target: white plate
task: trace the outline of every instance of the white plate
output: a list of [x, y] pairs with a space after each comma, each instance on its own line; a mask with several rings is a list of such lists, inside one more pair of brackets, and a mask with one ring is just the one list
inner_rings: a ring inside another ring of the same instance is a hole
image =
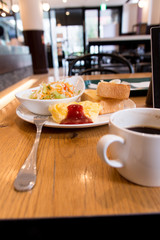
[[[107, 114], [103, 115], [99, 115], [95, 122], [94, 123], [80, 124], [59, 124], [53, 121], [52, 117], [50, 115], [48, 120], [45, 125], [45, 126], [49, 127], [58, 128], [83, 128], [94, 127], [103, 125], [108, 124], [111, 114]], [[28, 110], [22, 105], [21, 105], [16, 109], [16, 113], [18, 116], [19, 117], [25, 121], [32, 123], [34, 123], [33, 119], [35, 115], [36, 114], [34, 114]], [[124, 101], [124, 107], [125, 109], [134, 108], [136, 107], [135, 103], [131, 100], [129, 99]]]

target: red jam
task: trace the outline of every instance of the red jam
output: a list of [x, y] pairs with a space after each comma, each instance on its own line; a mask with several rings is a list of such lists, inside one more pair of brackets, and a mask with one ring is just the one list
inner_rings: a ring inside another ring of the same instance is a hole
[[67, 107], [68, 108], [68, 112], [67, 116], [63, 121], [62, 119], [61, 124], [80, 124], [93, 123], [93, 122], [90, 118], [86, 117], [83, 110], [83, 106], [82, 106], [78, 104], [72, 104]]

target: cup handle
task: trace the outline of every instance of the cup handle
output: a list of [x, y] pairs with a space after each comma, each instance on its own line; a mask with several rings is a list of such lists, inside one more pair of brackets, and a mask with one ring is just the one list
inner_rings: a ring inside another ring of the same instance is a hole
[[124, 165], [124, 163], [118, 159], [114, 160], [109, 160], [109, 158], [108, 158], [106, 153], [109, 146], [111, 144], [114, 142], [119, 142], [123, 144], [124, 144], [125, 140], [121, 137], [116, 135], [108, 134], [109, 135], [105, 135], [98, 141], [97, 146], [97, 152], [100, 158], [106, 162], [106, 163], [112, 167], [117, 168], [122, 168]]

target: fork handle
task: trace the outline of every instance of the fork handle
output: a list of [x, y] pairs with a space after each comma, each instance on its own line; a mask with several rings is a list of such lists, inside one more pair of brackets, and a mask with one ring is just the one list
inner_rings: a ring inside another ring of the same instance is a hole
[[34, 186], [36, 182], [36, 171], [37, 153], [38, 147], [41, 133], [42, 129], [42, 126], [36, 126], [37, 128], [36, 137], [32, 148], [30, 153], [22, 166], [14, 182], [14, 186], [17, 191], [24, 191], [31, 190]]
[[24, 168], [25, 166], [25, 169], [32, 170], [34, 170], [36, 175], [36, 169], [37, 156], [37, 152], [40, 138], [42, 130], [42, 126], [37, 126], [37, 130], [35, 140], [30, 153], [27, 158], [25, 162], [22, 166]]

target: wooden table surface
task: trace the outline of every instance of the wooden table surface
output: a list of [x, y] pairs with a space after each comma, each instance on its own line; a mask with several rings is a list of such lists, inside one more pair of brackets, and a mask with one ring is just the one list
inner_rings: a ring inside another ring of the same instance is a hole
[[[13, 93], [18, 89], [26, 88], [37, 85], [40, 81], [48, 79], [46, 74], [45, 76], [37, 79], [24, 80], [15, 86], [0, 93], [1, 100], [0, 119], [0, 215], [0, 219], [37, 218], [75, 216], [102, 216], [126, 214], [156, 213], [160, 213], [160, 188], [157, 187], [153, 188], [144, 187], [136, 185], [126, 180], [119, 175], [117, 171], [101, 161], [97, 155], [96, 148], [97, 142], [103, 135], [108, 133], [108, 125], [93, 128], [79, 129], [57, 129], [44, 127], [42, 133], [38, 151], [37, 170], [37, 181], [35, 187], [30, 192], [17, 192], [14, 190], [13, 183], [20, 168], [30, 152], [35, 136], [35, 126], [20, 119], [16, 114], [16, 109], [19, 104], [18, 100], [13, 97]], [[145, 97], [135, 97], [131, 99], [134, 100], [138, 107], [145, 107]], [[140, 75], [130, 74], [121, 76], [121, 78], [129, 77], [140, 77]], [[107, 74], [107, 78], [111, 77], [115, 78], [115, 75], [109, 76]], [[144, 76], [151, 76], [151, 73]], [[88, 79], [92, 77], [83, 77]]]

